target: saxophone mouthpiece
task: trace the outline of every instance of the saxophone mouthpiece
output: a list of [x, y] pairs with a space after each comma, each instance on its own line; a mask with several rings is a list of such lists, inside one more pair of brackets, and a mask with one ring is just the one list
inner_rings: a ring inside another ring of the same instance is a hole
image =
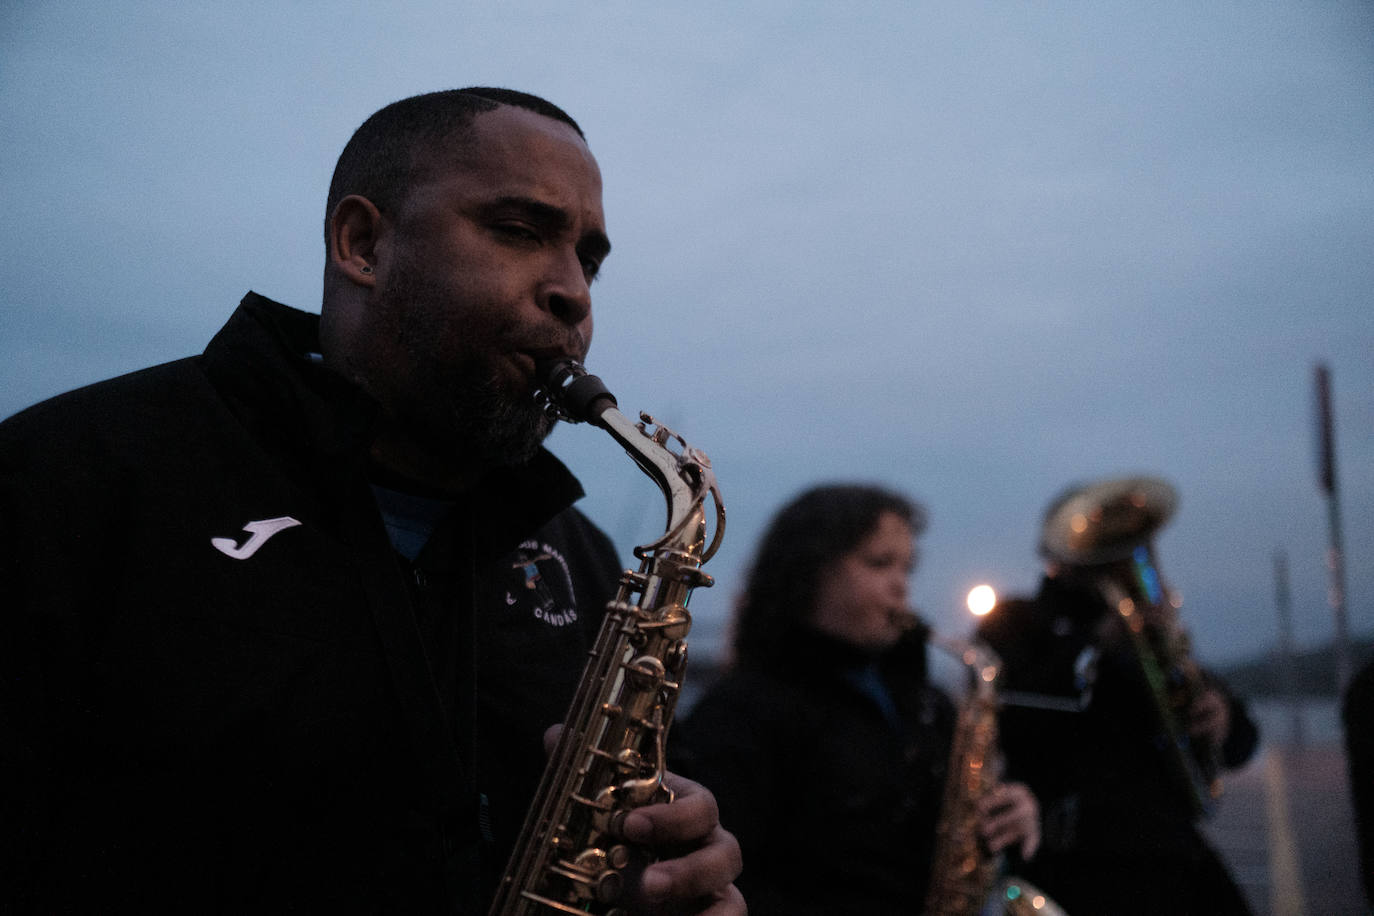
[[616, 399], [597, 376], [588, 373], [581, 363], [571, 358], [539, 359], [536, 364], [536, 373], [551, 413], [557, 418], [570, 422], [590, 422], [597, 426], [603, 411], [618, 405]]
[[889, 617], [891, 625], [900, 632], [905, 632], [916, 628], [921, 625], [920, 618], [914, 609], [910, 608], [889, 609]]

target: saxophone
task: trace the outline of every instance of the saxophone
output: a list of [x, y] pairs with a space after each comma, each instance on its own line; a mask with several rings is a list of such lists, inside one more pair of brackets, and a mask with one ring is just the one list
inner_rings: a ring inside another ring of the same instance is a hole
[[1014, 877], [1001, 875], [1002, 857], [990, 854], [978, 833], [978, 802], [999, 782], [998, 720], [999, 702], [996, 687], [1001, 662], [991, 648], [976, 642], [963, 642], [931, 636], [929, 643], [955, 657], [964, 667], [969, 678], [969, 691], [958, 710], [931, 867], [931, 879], [923, 912], [928, 916], [977, 916], [981, 914], [1004, 914], [1008, 916], [1064, 916], [1063, 910], [1034, 885]]
[[[491, 907], [491, 916], [569, 913], [622, 916], [626, 911], [617, 905], [632, 873], [650, 863], [647, 852], [617, 838], [623, 817], [636, 807], [673, 800], [673, 791], [664, 785], [666, 735], [672, 720], [685, 669], [691, 618], [686, 606], [692, 588], [713, 584], [700, 567], [715, 553], [724, 529], [724, 510], [709, 459], [644, 412], [636, 425], [624, 416], [603, 384], [574, 360], [561, 360], [539, 366], [542, 400], [551, 416], [569, 422], [590, 422], [608, 432], [663, 492], [669, 510], [665, 533], [654, 542], [634, 548], [640, 569], [623, 573], [616, 597], [611, 601], [552, 754]], [[714, 534], [708, 547], [705, 504], [708, 494], [715, 508]]]

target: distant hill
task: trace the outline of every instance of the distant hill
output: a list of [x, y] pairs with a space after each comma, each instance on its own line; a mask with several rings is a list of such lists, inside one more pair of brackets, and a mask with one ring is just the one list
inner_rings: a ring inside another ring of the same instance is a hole
[[[1247, 699], [1280, 698], [1285, 696], [1282, 670], [1276, 651], [1257, 659], [1207, 667], [1222, 678], [1235, 693]], [[1328, 698], [1336, 696], [1336, 670], [1334, 648], [1329, 645], [1297, 651], [1292, 661], [1293, 690], [1296, 695]], [[701, 655], [693, 658], [686, 682], [683, 711], [690, 707], [695, 698], [718, 678], [722, 672], [719, 658]], [[1374, 659], [1374, 635], [1351, 639], [1349, 648], [1352, 675]]]
[[[1237, 694], [1249, 698], [1285, 696], [1284, 673], [1276, 651], [1261, 658], [1215, 668], [1217, 672]], [[1335, 652], [1331, 643], [1324, 646], [1295, 652], [1292, 661], [1292, 692], [1300, 695], [1330, 697], [1337, 693]], [[1374, 658], [1374, 636], [1351, 639], [1349, 649], [1352, 675]]]

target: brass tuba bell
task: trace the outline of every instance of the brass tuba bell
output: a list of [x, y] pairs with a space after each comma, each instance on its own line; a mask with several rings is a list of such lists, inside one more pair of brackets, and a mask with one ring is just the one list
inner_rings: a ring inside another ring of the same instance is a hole
[[1146, 544], [1172, 517], [1178, 502], [1176, 490], [1167, 482], [1156, 477], [1134, 476], [1106, 480], [1072, 487], [1051, 502], [1043, 522], [1039, 546], [1041, 555], [1052, 561], [1069, 566], [1096, 566], [1129, 558], [1138, 547]]

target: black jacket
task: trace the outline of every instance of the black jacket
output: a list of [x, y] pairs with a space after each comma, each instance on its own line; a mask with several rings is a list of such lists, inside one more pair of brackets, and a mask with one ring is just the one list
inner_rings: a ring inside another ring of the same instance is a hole
[[[1025, 873], [1075, 916], [1134, 913], [1223, 914], [1245, 912], [1243, 901], [1200, 831], [1190, 789], [1175, 762], [1196, 750], [1172, 742], [1161, 724], [1143, 669], [1116, 625], [1103, 626], [1114, 614], [1095, 593], [1048, 576], [1035, 597], [1003, 601], [979, 626], [978, 634], [1003, 660], [999, 684], [1005, 703], [1000, 721], [1008, 778], [1026, 782], [1040, 801], [1044, 823], [1043, 845]], [[1251, 757], [1259, 737], [1243, 703], [1213, 679], [1229, 700], [1231, 731], [1219, 754], [1222, 766], [1235, 768]]]
[[[525, 467], [494, 474], [473, 500], [452, 512], [413, 564], [392, 551], [369, 486], [367, 447], [377, 407], [359, 391], [305, 356], [317, 348], [317, 318], [250, 294], [203, 354], [81, 389], [28, 409], [0, 424], [0, 758], [0, 912], [468, 912], [502, 863], [543, 763], [540, 735], [562, 719], [618, 567], [610, 542], [570, 505], [582, 492], [574, 478], [547, 452]], [[277, 520], [254, 535], [248, 523]]]
[[[773, 660], [735, 669], [710, 688], [673, 735], [679, 769], [712, 788], [720, 807], [721, 819], [741, 842], [745, 868], [738, 882], [754, 916], [832, 916], [851, 913], [869, 916], [918, 913], [924, 898], [953, 725], [951, 702], [926, 682], [925, 630], [919, 629], [877, 661], [820, 634], [803, 634], [792, 645], [780, 646]], [[858, 677], [870, 664], [893, 704], [887, 713]]]

